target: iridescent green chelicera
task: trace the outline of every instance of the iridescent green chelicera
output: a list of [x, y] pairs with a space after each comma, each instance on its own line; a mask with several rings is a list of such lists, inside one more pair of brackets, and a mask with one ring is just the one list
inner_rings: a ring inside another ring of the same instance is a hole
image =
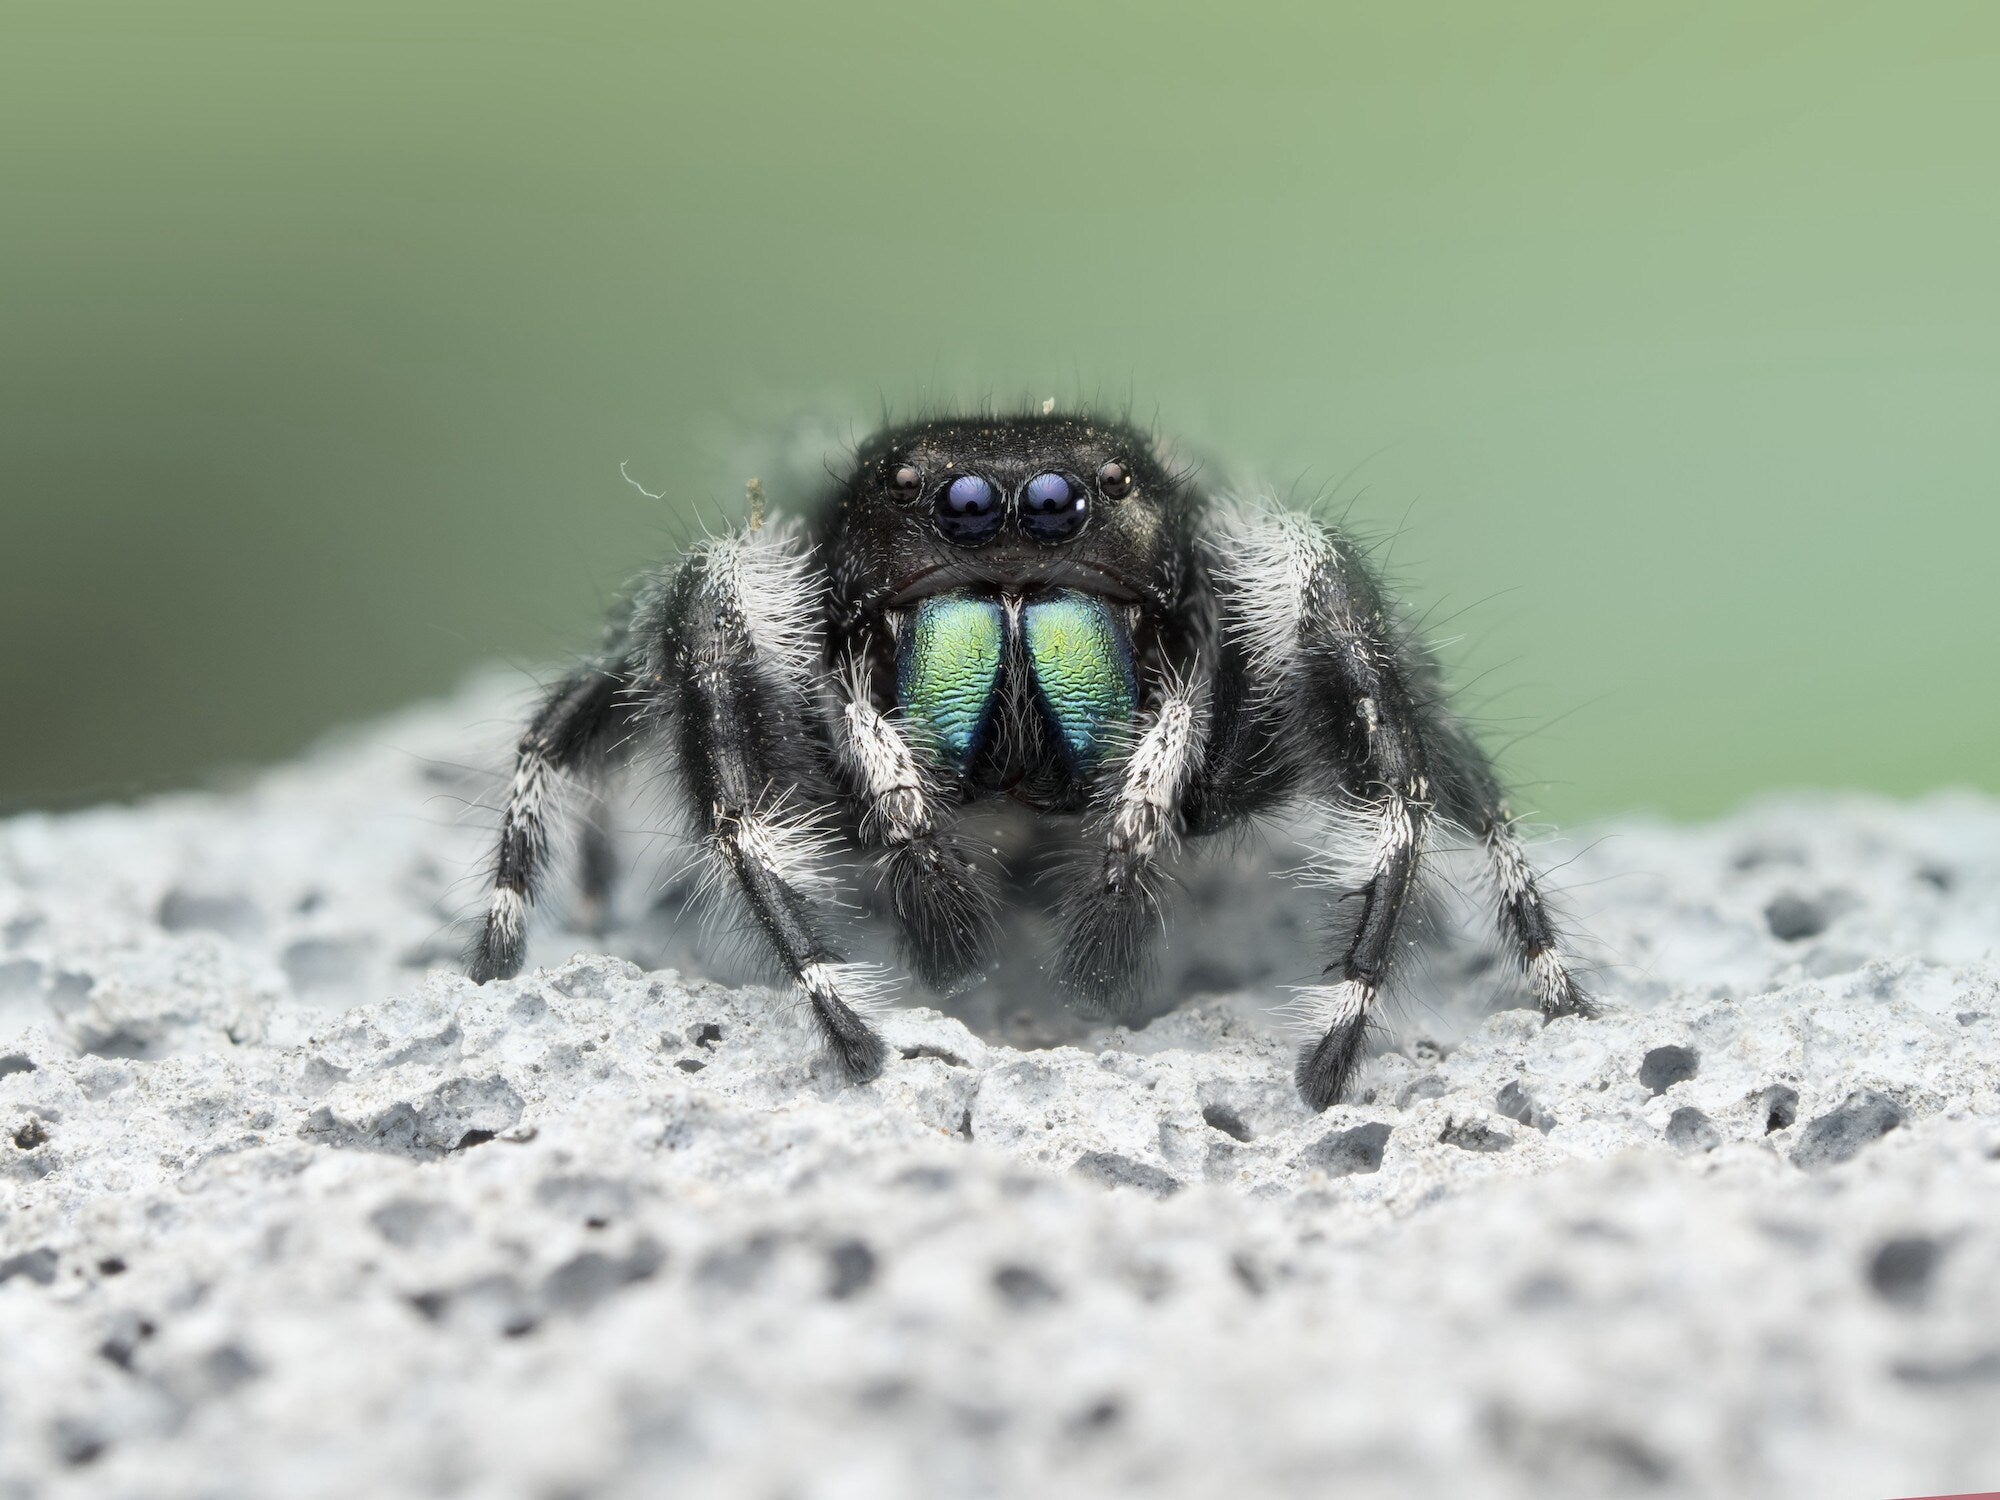
[[1072, 591], [1028, 605], [1022, 612], [1022, 637], [1042, 704], [1074, 768], [1087, 771], [1101, 759], [1119, 728], [1129, 723], [1136, 705], [1137, 691], [1129, 639], [1104, 601]]
[[921, 602], [898, 657], [898, 698], [913, 725], [942, 757], [963, 771], [981, 747], [992, 714], [1005, 637], [1004, 614], [996, 601], [959, 594], [940, 594]]

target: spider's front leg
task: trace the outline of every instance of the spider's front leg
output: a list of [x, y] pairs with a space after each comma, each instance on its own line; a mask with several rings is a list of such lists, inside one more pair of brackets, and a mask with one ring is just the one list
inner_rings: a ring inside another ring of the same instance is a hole
[[1205, 681], [1170, 682], [1112, 779], [1102, 821], [1102, 843], [1086, 855], [1068, 885], [1060, 917], [1060, 945], [1055, 979], [1087, 1010], [1113, 1016], [1126, 1013], [1144, 986], [1148, 946], [1159, 910], [1152, 872], [1180, 831], [1181, 801], [1200, 767], [1206, 731]]
[[944, 822], [940, 796], [900, 724], [877, 709], [868, 688], [868, 663], [858, 655], [845, 675], [837, 750], [862, 804], [861, 836], [882, 850], [891, 908], [901, 930], [909, 964], [924, 982], [942, 990], [978, 969], [987, 959], [996, 927], [996, 899], [989, 879], [971, 862], [961, 838]]
[[832, 939], [831, 877], [822, 865], [820, 807], [831, 794], [816, 676], [822, 656], [818, 578], [802, 548], [770, 527], [707, 543], [695, 552], [659, 599], [645, 629], [650, 666], [675, 697], [679, 774], [694, 827], [720, 877], [739, 890], [758, 929], [804, 998], [827, 1048], [850, 1079], [865, 1082], [881, 1072], [887, 1049], [862, 1014], [876, 984], [868, 970], [842, 961]]
[[1348, 918], [1345, 940], [1323, 983], [1302, 993], [1301, 1006], [1322, 1035], [1302, 1051], [1296, 1080], [1308, 1105], [1321, 1110], [1341, 1098], [1353, 1076], [1379, 995], [1399, 952], [1403, 922], [1420, 877], [1424, 836], [1437, 808], [1481, 839], [1500, 888], [1498, 920], [1546, 1016], [1593, 1013], [1574, 980], [1536, 877], [1512, 830], [1490, 762], [1444, 703], [1434, 662], [1394, 618], [1375, 579], [1334, 534], [1301, 516], [1279, 513], [1238, 517], [1222, 566], [1241, 675], [1261, 707], [1243, 716], [1234, 741], [1250, 751], [1211, 759], [1219, 765], [1264, 763], [1270, 786], [1292, 784], [1324, 803], [1352, 832], [1336, 914]]
[[[488, 907], [468, 960], [468, 974], [477, 984], [518, 974], [524, 957], [526, 918], [546, 873], [551, 842], [550, 807], [565, 779], [582, 778], [596, 798], [595, 784], [613, 764], [628, 757], [639, 711], [631, 690], [635, 666], [628, 653], [614, 648], [603, 658], [563, 678], [550, 689], [517, 745], [515, 768], [504, 810]], [[594, 893], [608, 880], [608, 856], [598, 854], [586, 833], [586, 892]]]

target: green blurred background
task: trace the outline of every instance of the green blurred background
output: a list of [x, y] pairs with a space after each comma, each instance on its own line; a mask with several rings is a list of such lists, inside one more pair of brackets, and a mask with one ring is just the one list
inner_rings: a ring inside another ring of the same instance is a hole
[[1399, 534], [1392, 562], [1418, 601], [1452, 615], [1450, 652], [1536, 808], [1569, 819], [1636, 806], [1697, 815], [1774, 784], [1996, 785], [1995, 627], [1989, 579], [2000, 544], [2000, 6], [1903, 4], [849, 5], [13, 3], [0, 20], [0, 803], [54, 805], [201, 780], [223, 766], [283, 756], [329, 727], [445, 688], [476, 662], [548, 662], [590, 641], [606, 594], [705, 511], [738, 503], [744, 441], [801, 411], [878, 413], [956, 397], [1105, 399], [1289, 488], [1332, 489], [1365, 528]]

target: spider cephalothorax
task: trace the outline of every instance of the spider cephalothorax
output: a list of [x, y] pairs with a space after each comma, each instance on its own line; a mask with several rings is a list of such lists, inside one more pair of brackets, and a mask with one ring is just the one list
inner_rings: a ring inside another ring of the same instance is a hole
[[885, 1050], [862, 1011], [871, 980], [841, 956], [823, 845], [826, 832], [879, 860], [910, 965], [926, 983], [947, 987], [987, 962], [999, 889], [954, 825], [967, 804], [1001, 797], [1088, 834], [1063, 887], [1052, 978], [1080, 1004], [1115, 1016], [1140, 994], [1155, 911], [1152, 874], [1183, 836], [1207, 835], [1293, 803], [1317, 804], [1339, 830], [1341, 886], [1328, 907], [1333, 959], [1302, 1000], [1315, 1032], [1299, 1059], [1298, 1085], [1315, 1109], [1341, 1097], [1403, 935], [1431, 830], [1451, 824], [1484, 848], [1500, 927], [1545, 1015], [1588, 1013], [1486, 758], [1443, 700], [1435, 666], [1342, 536], [1295, 511], [1216, 499], [1161, 460], [1150, 437], [1119, 421], [1048, 414], [924, 421], [878, 433], [798, 524], [761, 524], [704, 543], [640, 585], [599, 657], [555, 685], [522, 739], [503, 824], [492, 899], [470, 966], [480, 981], [519, 970], [527, 905], [547, 865], [546, 805], [556, 777], [597, 776], [649, 748], [669, 757], [705, 858], [738, 894], [841, 1065], [857, 1081], [879, 1072]]

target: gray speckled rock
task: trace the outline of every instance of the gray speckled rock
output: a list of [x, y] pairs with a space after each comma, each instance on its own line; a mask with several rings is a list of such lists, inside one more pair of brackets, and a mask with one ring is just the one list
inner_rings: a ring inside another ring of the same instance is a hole
[[1447, 945], [1413, 989], [1399, 1040], [1369, 1065], [1360, 1101], [1311, 1117], [1288, 1085], [1292, 1045], [1269, 1012], [1313, 965], [1301, 911], [1242, 854], [1191, 869], [1172, 920], [1164, 987], [1187, 1002], [1137, 1032], [1050, 1018], [1024, 962], [952, 1005], [885, 1015], [896, 1059], [873, 1087], [840, 1088], [779, 996], [729, 979], [724, 945], [676, 921], [671, 847], [646, 856], [606, 939], [547, 930], [530, 977], [476, 990], [448, 968], [482, 843], [483, 749], [462, 726], [507, 719], [490, 683], [240, 790], [0, 826], [0, 1496], [699, 1495], [755, 1496], [1901, 1494], [1991, 1486], [2000, 1465], [2000, 807], [1966, 795], [1901, 806], [1851, 797], [1766, 802], [1702, 830], [1621, 823], [1577, 850], [1563, 877], [1600, 950], [1606, 1018], [1544, 1026], [1501, 994], [1489, 953]]

